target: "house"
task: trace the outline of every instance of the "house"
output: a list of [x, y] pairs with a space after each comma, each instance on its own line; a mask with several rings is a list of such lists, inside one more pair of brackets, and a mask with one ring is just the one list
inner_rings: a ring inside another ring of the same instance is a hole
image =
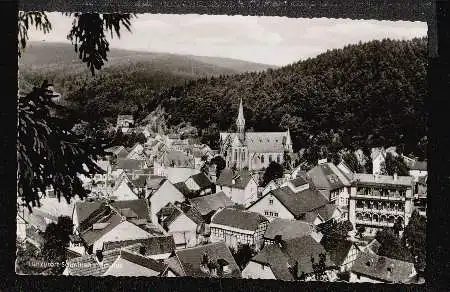
[[372, 148], [371, 150], [372, 170], [372, 174], [382, 174], [383, 172], [386, 157], [387, 153], [390, 153], [393, 157], [397, 157], [399, 155], [396, 151], [396, 147], [390, 147], [386, 149], [383, 147], [380, 147], [376, 148]]
[[147, 175], [146, 188], [146, 196], [147, 198], [161, 187], [161, 186], [166, 180], [166, 178], [162, 176], [150, 175], [148, 177]]
[[270, 162], [275, 161], [282, 165], [284, 161], [285, 153], [293, 154], [292, 141], [290, 135], [289, 129], [285, 132], [245, 132], [245, 121], [242, 100], [239, 105], [238, 116], [236, 122], [237, 129], [236, 133], [220, 132], [220, 155], [225, 158], [226, 163], [226, 167], [231, 168], [235, 167], [238, 169], [248, 168], [250, 170], [260, 170], [269, 166]]
[[331, 260], [338, 267], [341, 272], [348, 271], [350, 270], [353, 264], [359, 255], [360, 249], [354, 242], [347, 240], [333, 240], [332, 244], [327, 244], [322, 241], [321, 243], [324, 247], [329, 255]]
[[211, 242], [224, 241], [229, 246], [235, 248], [240, 244], [247, 244], [254, 247], [257, 251], [263, 246], [263, 237], [269, 222], [266, 218], [258, 213], [230, 208], [226, 208], [218, 211], [212, 216], [210, 225], [211, 235]]
[[115, 249], [104, 252], [100, 252], [97, 254], [87, 254], [80, 257], [69, 259], [67, 261], [65, 270], [63, 271], [63, 275], [70, 276], [102, 276], [120, 255], [120, 249]]
[[351, 269], [350, 278], [350, 282], [360, 282], [383, 283], [405, 283], [411, 280], [411, 278], [415, 277], [417, 273], [412, 263], [364, 252], [361, 252], [357, 259], [355, 260]]
[[195, 247], [177, 250], [175, 251], [175, 255], [165, 261], [172, 270], [176, 272], [177, 276], [182, 276], [208, 278], [241, 278], [241, 272], [229, 249], [224, 242], [216, 242]]
[[317, 232], [315, 226], [312, 224], [304, 221], [298, 220], [291, 220], [287, 219], [277, 218], [270, 222], [264, 234], [264, 244], [267, 245], [274, 244], [276, 241], [276, 237], [279, 236], [285, 240], [289, 240], [295, 238], [300, 238], [309, 235], [315, 239], [318, 243], [322, 238], [322, 234]]
[[99, 208], [91, 213], [87, 218], [80, 222], [77, 228], [77, 233], [82, 240], [88, 253], [92, 253], [98, 250], [103, 250], [103, 246], [105, 242], [116, 241], [120, 241], [134, 239], [147, 238], [151, 236], [151, 234], [134, 224], [128, 221], [126, 215], [122, 215], [110, 205], [104, 202]]
[[207, 195], [212, 193], [215, 192], [215, 186], [203, 172], [194, 175], [188, 178], [184, 183], [189, 190], [199, 196]]
[[412, 176], [399, 176], [377, 175], [357, 173], [353, 175], [355, 179], [352, 185], [351, 190], [349, 214], [349, 220], [357, 229], [360, 225], [366, 227], [366, 233], [371, 234], [375, 234], [377, 230], [387, 227], [392, 227], [396, 221], [405, 226], [407, 225], [411, 216], [413, 203], [413, 194], [412, 194], [414, 182]]
[[259, 199], [247, 208], [250, 211], [256, 212], [266, 217], [271, 221], [277, 218], [280, 218], [294, 220], [306, 220], [316, 225], [323, 223], [323, 219], [311, 219], [311, 216], [318, 217], [318, 209], [328, 204], [328, 200], [320, 192], [315, 190], [307, 189], [297, 193], [292, 190], [289, 186], [285, 186], [271, 191]]
[[409, 175], [413, 177], [414, 177], [415, 181], [418, 181], [420, 177], [422, 177], [427, 176], [428, 172], [427, 171], [427, 162], [425, 161], [415, 161], [415, 163], [410, 167], [409, 171]]
[[211, 218], [215, 212], [221, 208], [225, 208], [234, 206], [236, 204], [228, 197], [227, 197], [223, 191], [221, 191], [216, 193], [199, 197], [193, 198], [188, 199], [189, 203], [199, 211], [203, 218], [205, 222], [209, 224], [211, 222]]
[[136, 160], [146, 160], [146, 157], [144, 151], [144, 146], [139, 143], [136, 143], [129, 151], [128, 155], [126, 157], [127, 159]]
[[233, 202], [247, 206], [257, 199], [257, 195], [258, 185], [251, 173], [247, 170], [242, 170], [235, 172], [232, 170], [227, 168], [223, 169], [219, 177], [216, 182], [217, 187], [217, 191], [223, 191]]
[[161, 209], [169, 203], [182, 202], [185, 200], [184, 195], [167, 179], [161, 184], [160, 188], [148, 196], [147, 200], [148, 200], [150, 206], [150, 210], [151, 218], [152, 222], [158, 222], [157, 214]]
[[128, 156], [128, 152], [127, 150], [124, 146], [120, 145], [116, 145], [118, 146], [113, 146], [109, 148], [105, 149], [105, 152], [118, 159], [121, 158], [126, 158], [127, 154]]
[[177, 248], [183, 248], [195, 246], [200, 242], [199, 232], [204, 222], [200, 213], [193, 207], [186, 204], [176, 203], [175, 204], [169, 203], [161, 209], [157, 214], [158, 222], [167, 232], [169, 234], [173, 235], [175, 242]]
[[127, 248], [128, 250], [138, 252], [144, 256], [150, 258], [157, 260], [161, 260], [169, 258], [173, 252], [176, 248], [174, 239], [172, 235], [162, 235], [160, 236], [153, 236], [148, 238], [140, 239], [136, 239], [121, 241], [109, 242], [105, 242], [103, 251], [113, 250], [116, 249]]
[[326, 255], [325, 262], [327, 267], [334, 265], [323, 246], [310, 236], [307, 235], [303, 237], [286, 240], [280, 237], [277, 238], [277, 243], [265, 246], [257, 255], [252, 258], [242, 272], [242, 278], [259, 279], [297, 280], [295, 279], [310, 280], [313, 274], [312, 257], [317, 264], [320, 254]]
[[[169, 168], [182, 168], [195, 169], [195, 165], [193, 157], [188, 155], [182, 151], [174, 150], [168, 150], [162, 152], [159, 156], [154, 159], [154, 174], [167, 177], [169, 174]], [[183, 181], [187, 179], [187, 176], [181, 180]]]
[[129, 129], [133, 127], [134, 125], [134, 119], [132, 115], [118, 115], [117, 119], [116, 130], [121, 129], [122, 132], [125, 133], [129, 131]]
[[270, 181], [263, 189], [261, 192], [261, 196], [262, 196], [275, 189], [280, 188], [285, 181], [285, 179], [283, 178], [278, 178], [280, 179], [275, 179]]
[[121, 158], [117, 159], [116, 169], [122, 169], [129, 172], [139, 171], [139, 170], [147, 168], [148, 166], [145, 160], [132, 159], [124, 158]]
[[426, 176], [419, 177], [417, 182], [415, 183], [414, 202], [414, 206], [418, 208], [419, 214], [426, 217], [427, 203], [427, 176], [428, 178], [427, 174]]
[[381, 246], [381, 244], [378, 240], [374, 239], [371, 242], [362, 248], [362, 251], [367, 253], [374, 254], [378, 254], [379, 250]]
[[314, 188], [324, 193], [330, 203], [336, 204], [344, 213], [343, 217], [348, 218], [348, 213], [349, 201], [351, 182], [347, 176], [337, 167], [332, 163], [327, 162], [325, 160], [307, 172], [307, 175], [310, 179]]
[[120, 178], [118, 183], [114, 186], [110, 196], [110, 199], [118, 201], [127, 200], [134, 200], [139, 198], [139, 195], [133, 191], [133, 186], [131, 182], [130, 183], [128, 178], [124, 177]]
[[151, 258], [146, 257], [139, 253], [132, 252], [125, 248], [121, 250], [119, 255], [116, 259], [109, 267], [102, 276], [128, 276], [137, 277], [142, 276], [149, 277], [154, 276], [161, 277], [168, 276], [174, 277], [175, 275], [168, 267], [167, 265]]

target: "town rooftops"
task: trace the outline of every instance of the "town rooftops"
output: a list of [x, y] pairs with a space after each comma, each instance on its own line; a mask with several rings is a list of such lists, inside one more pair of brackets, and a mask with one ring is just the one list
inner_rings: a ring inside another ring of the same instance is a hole
[[330, 191], [346, 186], [350, 186], [350, 182], [344, 174], [332, 163], [323, 163], [316, 166], [306, 173], [311, 178], [312, 182], [317, 189], [324, 189]]
[[302, 237], [309, 234], [314, 231], [314, 227], [309, 223], [303, 221], [297, 220], [293, 220], [277, 218], [269, 223], [267, 230], [265, 231], [264, 238], [270, 240], [275, 240], [275, 236], [280, 235], [284, 240], [288, 240], [293, 238]]
[[156, 216], [162, 221], [160, 223], [165, 229], [181, 215], [184, 214], [190, 219], [197, 224], [200, 224], [204, 222], [202, 217], [200, 213], [193, 207], [183, 203], [181, 203], [179, 207], [171, 203], [169, 203], [161, 209]]
[[179, 192], [180, 191], [186, 198], [191, 192], [191, 190], [186, 186], [185, 182], [181, 181], [173, 184]]
[[339, 266], [343, 264], [351, 248], [354, 244], [353, 242], [346, 240], [334, 240], [332, 245], [328, 246], [324, 246], [331, 259], [335, 264]]
[[415, 162], [411, 167], [410, 169], [412, 170], [427, 171], [427, 161], [415, 161]]
[[135, 200], [131, 200], [117, 201], [111, 202], [111, 206], [115, 208], [118, 213], [128, 218], [132, 218], [131, 217], [126, 215], [132, 215], [133, 212], [139, 219], [145, 219], [150, 220], [149, 209], [147, 204], [145, 200], [143, 199], [137, 199]]
[[75, 212], [77, 213], [78, 223], [79, 224], [83, 222], [85, 220], [95, 211], [101, 207], [104, 202], [102, 201], [95, 201], [91, 202], [87, 201], [83, 201], [79, 202], [75, 202]]
[[104, 274], [106, 276], [161, 276], [166, 269], [167, 265], [159, 262], [151, 258], [148, 258], [137, 253], [130, 252], [128, 249], [122, 249], [119, 256]]
[[[287, 132], [245, 132], [245, 142], [248, 148], [249, 152], [260, 153], [281, 153], [284, 151], [286, 142]], [[223, 132], [219, 134], [223, 144], [224, 143], [231, 143], [234, 139], [236, 137], [236, 133], [231, 133]]]
[[175, 250], [175, 243], [172, 235], [168, 236], [153, 236], [148, 238], [127, 240], [121, 241], [109, 242], [105, 242], [104, 246], [104, 250], [110, 250], [125, 247], [130, 250], [136, 252], [144, 251], [144, 256], [149, 256], [165, 254], [169, 254]]
[[398, 260], [381, 256], [374, 254], [370, 254], [366, 252], [361, 252], [358, 258], [355, 260], [351, 269], [351, 272], [371, 278], [385, 282], [392, 283], [402, 283], [408, 281], [415, 274], [414, 265], [413, 263]]
[[276, 243], [271, 245], [267, 245], [254, 257], [250, 260], [269, 266], [277, 279], [284, 280], [293, 280], [294, 278], [289, 270], [289, 266], [293, 266], [295, 262], [298, 262], [298, 276], [305, 274], [311, 274], [313, 271], [311, 257], [313, 257], [316, 263], [319, 261], [319, 254], [326, 254], [326, 265], [329, 266], [333, 264], [326, 252], [323, 246], [310, 236], [307, 235], [303, 237], [286, 240], [281, 239], [282, 243]]
[[308, 184], [308, 181], [304, 178], [300, 176], [301, 177], [298, 177], [289, 181], [294, 187], [298, 187], [303, 185]]
[[186, 154], [184, 152], [176, 150], [171, 150], [163, 153], [163, 154], [160, 158], [161, 162], [165, 165], [167, 166], [184, 167], [194, 167], [194, 160]]
[[231, 208], [227, 208], [220, 210], [215, 214], [213, 216], [210, 223], [214, 224], [232, 227], [250, 231], [256, 231], [261, 223], [268, 222], [267, 218], [266, 218], [258, 213], [244, 210], [240, 210]]
[[204, 216], [210, 213], [219, 209], [220, 208], [224, 208], [233, 206], [234, 202], [221, 191], [213, 194], [208, 195], [195, 198], [189, 199], [189, 202]]
[[102, 253], [103, 257], [101, 262], [98, 261], [95, 254], [87, 255], [80, 257], [74, 258], [67, 261], [67, 266], [68, 274], [74, 276], [102, 276], [119, 256], [120, 254], [120, 250], [114, 249]]
[[397, 177], [386, 175], [377, 175], [361, 173], [354, 173], [354, 181], [359, 185], [380, 185], [393, 186], [412, 187], [413, 183], [413, 178], [410, 176], [397, 176]]
[[159, 189], [166, 179], [166, 177], [154, 175], [151, 175], [147, 177], [147, 182], [146, 184], [148, 189], [155, 190]]
[[175, 251], [179, 264], [185, 276], [196, 277], [210, 277], [210, 274], [201, 269], [201, 265], [203, 257], [206, 254], [209, 260], [213, 262], [216, 262], [220, 260], [225, 260], [228, 264], [229, 273], [225, 273], [222, 277], [229, 278], [241, 278], [241, 273], [229, 249], [224, 242], [217, 242], [190, 248], [183, 249]]
[[144, 161], [135, 159], [131, 159], [121, 158], [117, 160], [117, 162], [116, 169], [133, 170], [139, 170], [143, 168], [144, 166]]
[[202, 172], [199, 173], [191, 176], [191, 177], [194, 181], [200, 188], [201, 189], [207, 188], [211, 186], [213, 184], [206, 175]]
[[235, 173], [231, 169], [227, 168], [223, 169], [219, 177], [216, 182], [216, 185], [224, 186], [241, 189], [245, 189], [248, 184], [252, 178], [251, 173], [247, 170], [242, 170]]
[[[286, 186], [273, 190], [265, 195], [272, 195], [275, 197], [297, 218], [304, 216], [308, 212], [315, 210], [327, 204], [328, 200], [321, 194], [317, 191], [309, 189], [307, 189], [297, 193], [295, 193], [287, 186]], [[266, 196], [263, 196], [251, 205], [255, 204]]]

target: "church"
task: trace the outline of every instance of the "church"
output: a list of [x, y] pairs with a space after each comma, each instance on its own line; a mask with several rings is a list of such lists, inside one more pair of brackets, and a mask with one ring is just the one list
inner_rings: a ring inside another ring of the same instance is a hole
[[284, 153], [291, 154], [293, 153], [292, 141], [290, 135], [289, 129], [285, 132], [245, 132], [245, 121], [242, 100], [241, 98], [239, 107], [237, 121], [236, 119], [237, 133], [220, 132], [220, 153], [226, 162], [226, 166], [230, 168], [242, 169], [246, 167], [250, 170], [260, 170], [267, 167], [273, 161], [283, 165], [284, 159]]

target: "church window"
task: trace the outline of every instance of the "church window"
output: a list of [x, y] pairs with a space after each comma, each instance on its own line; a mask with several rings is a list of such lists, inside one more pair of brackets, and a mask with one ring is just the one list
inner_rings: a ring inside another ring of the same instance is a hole
[[281, 157], [279, 154], [277, 157], [277, 163], [280, 163], [281, 159]]
[[264, 155], [261, 155], [261, 163], [264, 163]]
[[237, 157], [237, 153], [238, 155], [237, 151], [234, 151], [235, 156], [234, 154], [234, 160], [237, 161], [238, 160]]
[[272, 162], [272, 155], [269, 155], [269, 163]]
[[242, 161], [245, 161], [245, 150], [243, 150], [242, 153]]

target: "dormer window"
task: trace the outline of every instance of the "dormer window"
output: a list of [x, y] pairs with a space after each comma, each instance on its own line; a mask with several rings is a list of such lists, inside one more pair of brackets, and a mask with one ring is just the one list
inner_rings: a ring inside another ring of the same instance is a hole
[[269, 205], [273, 205], [273, 201], [274, 203], [273, 199], [269, 199]]

